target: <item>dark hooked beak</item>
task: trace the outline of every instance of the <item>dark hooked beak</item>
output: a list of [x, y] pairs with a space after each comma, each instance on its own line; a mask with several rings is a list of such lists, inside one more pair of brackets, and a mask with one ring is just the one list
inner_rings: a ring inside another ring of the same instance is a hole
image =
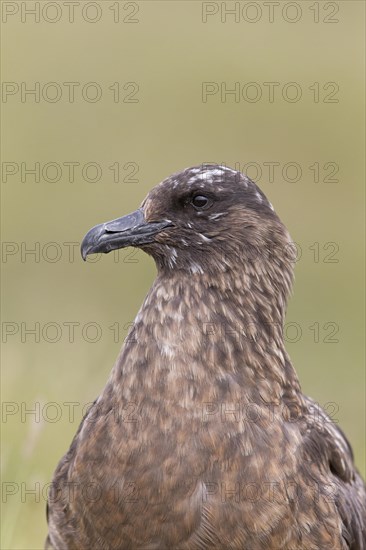
[[139, 209], [134, 212], [123, 217], [93, 227], [85, 236], [81, 244], [81, 254], [83, 259], [86, 260], [87, 255], [95, 253], [108, 253], [113, 250], [131, 246], [137, 246], [150, 243], [154, 241], [154, 236], [165, 228], [174, 225], [168, 220], [164, 220], [157, 222], [147, 222], [144, 217], [143, 209]]

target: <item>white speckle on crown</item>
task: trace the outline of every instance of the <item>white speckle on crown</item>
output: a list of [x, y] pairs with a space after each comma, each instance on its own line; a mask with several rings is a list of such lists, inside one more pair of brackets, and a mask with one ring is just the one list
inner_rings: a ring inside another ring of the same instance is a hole
[[261, 204], [263, 201], [263, 199], [261, 195], [257, 190], [255, 194], [256, 196], [256, 197]]

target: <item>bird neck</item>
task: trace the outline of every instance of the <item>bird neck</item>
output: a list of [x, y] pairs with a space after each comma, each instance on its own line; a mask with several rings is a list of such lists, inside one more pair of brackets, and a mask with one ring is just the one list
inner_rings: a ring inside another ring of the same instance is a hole
[[300, 390], [296, 374], [285, 350], [283, 339], [283, 309], [273, 304], [266, 294], [255, 292], [255, 286], [246, 287], [243, 281], [233, 277], [224, 281], [217, 276], [214, 282], [201, 275], [185, 276], [181, 272], [169, 275], [161, 274], [157, 277], [140, 310], [114, 373], [114, 383], [119, 379], [124, 388], [129, 387], [141, 392], [146, 385], [150, 392], [156, 386], [161, 394], [161, 381], [183, 388], [192, 384], [191, 390], [200, 386], [212, 387], [212, 399], [219, 394], [218, 386], [226, 387], [229, 393], [244, 394], [248, 402], [264, 401], [270, 403], [280, 403], [283, 398]]

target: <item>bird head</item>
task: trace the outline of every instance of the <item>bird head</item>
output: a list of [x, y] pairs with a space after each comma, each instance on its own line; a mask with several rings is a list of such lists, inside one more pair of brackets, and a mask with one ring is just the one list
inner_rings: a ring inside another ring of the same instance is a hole
[[250, 278], [266, 277], [272, 280], [274, 286], [285, 286], [288, 290], [291, 285], [293, 265], [290, 236], [266, 197], [256, 184], [239, 172], [226, 167], [212, 164], [203, 164], [172, 175], [151, 190], [138, 210], [124, 217], [96, 226], [89, 231], [82, 242], [81, 250], [84, 260], [88, 254], [100, 252], [104, 253], [129, 246], [139, 247], [153, 257], [160, 272], [175, 271], [185, 272], [191, 275], [206, 275], [211, 281], [225, 272], [239, 278], [241, 272]]

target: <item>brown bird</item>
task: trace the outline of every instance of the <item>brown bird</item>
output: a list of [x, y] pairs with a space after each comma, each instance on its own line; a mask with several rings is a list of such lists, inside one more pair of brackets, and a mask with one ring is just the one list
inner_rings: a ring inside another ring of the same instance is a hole
[[211, 164], [189, 168], [164, 180], [151, 191], [138, 210], [129, 215], [92, 228], [84, 238], [81, 249], [84, 260], [88, 254], [132, 246], [141, 248], [155, 259], [158, 274], [141, 308], [104, 389], [85, 416], [67, 454], [61, 460], [55, 472], [48, 504], [48, 536], [45, 548], [62, 549], [122, 550], [277, 549], [291, 550], [366, 549], [366, 489], [354, 464], [352, 450], [345, 436], [316, 403], [301, 392], [299, 382], [284, 345], [283, 328], [286, 306], [292, 283], [294, 260], [290, 236], [262, 191], [248, 177], [228, 168]]

